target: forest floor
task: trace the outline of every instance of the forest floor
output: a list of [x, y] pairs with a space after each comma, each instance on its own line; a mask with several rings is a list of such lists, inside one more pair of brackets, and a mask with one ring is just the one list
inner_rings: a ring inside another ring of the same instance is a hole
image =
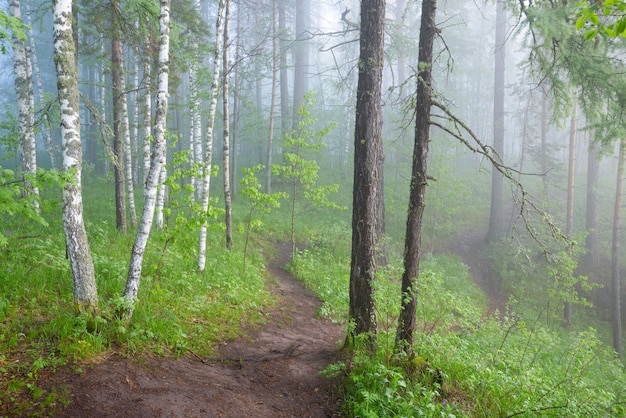
[[220, 344], [218, 359], [204, 359], [192, 353], [179, 359], [155, 357], [136, 359], [113, 353], [103, 361], [87, 365], [80, 365], [82, 373], [76, 373], [77, 365], [68, 365], [59, 369], [52, 375], [43, 377], [39, 383], [42, 387], [66, 392], [71, 401], [68, 407], [57, 406], [56, 416], [61, 417], [296, 417], [326, 417], [339, 416], [337, 393], [333, 383], [318, 373], [336, 360], [343, 335], [343, 327], [315, 317], [320, 303], [305, 287], [283, 268], [289, 260], [290, 245], [278, 245], [274, 259], [269, 262], [268, 270], [275, 283], [273, 290], [279, 301], [260, 328], [251, 330], [241, 339]]
[[[279, 244], [276, 249], [276, 256], [268, 263], [268, 271], [273, 280], [273, 291], [278, 301], [261, 326], [249, 330], [241, 339], [220, 344], [218, 358], [204, 359], [191, 352], [182, 358], [152, 357], [132, 358], [113, 352], [106, 359], [88, 364], [70, 364], [62, 367], [52, 374], [42, 376], [38, 384], [45, 389], [66, 393], [70, 401], [67, 407], [58, 405], [55, 416], [66, 417], [332, 417], [341, 415], [337, 405], [339, 395], [334, 383], [318, 373], [339, 357], [339, 343], [344, 335], [343, 327], [318, 318], [316, 314], [320, 304], [317, 298], [283, 268], [289, 260], [290, 245]], [[469, 273], [475, 282], [485, 293], [487, 300], [487, 316], [497, 309], [503, 313], [508, 299], [499, 290], [497, 274], [491, 269], [491, 262], [484, 254], [484, 234], [480, 231], [460, 231], [451, 244], [441, 252], [459, 254], [469, 267]]]

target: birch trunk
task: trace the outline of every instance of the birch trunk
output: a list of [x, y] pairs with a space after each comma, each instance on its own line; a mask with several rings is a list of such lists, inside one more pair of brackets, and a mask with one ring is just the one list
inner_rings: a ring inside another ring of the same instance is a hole
[[154, 149], [145, 190], [145, 201], [140, 224], [136, 236], [132, 251], [127, 281], [123, 296], [128, 302], [127, 320], [131, 319], [134, 308], [134, 304], [137, 297], [140, 281], [143, 257], [151, 229], [155, 211], [157, 188], [162, 167], [165, 163], [165, 136], [168, 106], [169, 60], [170, 0], [160, 0], [160, 36], [158, 62], [158, 84], [156, 113], [154, 129]]
[[[36, 155], [36, 145], [34, 127], [34, 95], [32, 83], [32, 73], [30, 65], [29, 52], [24, 39], [13, 33], [12, 40], [14, 51], [15, 90], [17, 99], [18, 113], [19, 147], [20, 151], [21, 169], [23, 173], [27, 173], [32, 175], [36, 175], [37, 168]], [[11, 0], [9, 6], [9, 13], [16, 18], [21, 19], [21, 6], [19, 0]], [[38, 196], [39, 192], [37, 188], [32, 186], [28, 181], [24, 181], [25, 189], [32, 195]], [[32, 204], [38, 208], [38, 202], [34, 199]]]
[[[31, 55], [33, 74], [40, 102], [44, 101], [43, 85], [38, 60], [34, 32], [32, 27], [31, 11], [27, 1], [26, 6], [26, 25], [28, 26], [29, 38], [31, 49]], [[44, 112], [42, 116], [43, 120], [43, 136], [45, 147], [50, 159], [52, 169], [57, 171], [58, 165], [56, 155], [56, 150], [52, 136], [50, 120], [47, 112]]]
[[224, 24], [224, 41], [223, 60], [223, 126], [223, 167], [225, 207], [226, 241], [226, 247], [230, 250], [232, 247], [232, 211], [230, 181], [230, 144], [229, 125], [230, 113], [229, 108], [230, 104], [229, 97], [229, 83], [228, 81], [229, 73], [228, 69], [229, 65], [228, 55], [230, 7], [230, 0], [226, 0]]
[[152, 138], [151, 131], [152, 96], [151, 93], [152, 86], [151, 79], [151, 68], [149, 54], [146, 54], [143, 64], [143, 73], [145, 86], [144, 101], [143, 135], [143, 158], [144, 180], [144, 188], [147, 183], [148, 175], [150, 168], [151, 138]]
[[134, 195], [133, 174], [133, 169], [131, 143], [129, 124], [128, 103], [126, 88], [124, 59], [120, 56], [119, 66], [120, 75], [119, 96], [121, 107], [121, 118], [120, 125], [123, 142], [124, 165], [125, 175], [125, 179], [130, 216], [131, 227], [134, 228], [137, 226], [137, 219]]
[[240, 102], [241, 102], [239, 93], [240, 87], [240, 65], [242, 46], [241, 7], [241, 1], [236, 3], [237, 17], [237, 35], [235, 56], [234, 73], [233, 110], [233, 128], [230, 136], [231, 138], [232, 158], [231, 193], [236, 199], [238, 184], [238, 173], [237, 142], [239, 133], [240, 109]]
[[81, 188], [82, 148], [80, 134], [79, 101], [77, 68], [74, 56], [75, 47], [71, 24], [72, 18], [72, 0], [54, 0], [54, 59], [57, 75], [58, 96], [61, 110], [61, 134], [63, 149], [63, 169], [67, 174], [71, 173], [73, 178], [65, 184], [62, 194], [63, 206], [63, 222], [67, 248], [67, 253], [71, 266], [74, 300], [79, 311], [96, 311], [98, 304], [98, 298], [93, 265], [83, 219], [82, 193]]
[[[202, 212], [207, 213], [209, 202], [210, 178], [211, 172], [212, 158], [213, 132], [219, 87], [221, 62], [222, 58], [223, 36], [223, 23], [227, 0], [219, 0], [216, 22], [216, 42], [213, 77], [211, 89], [211, 99], [209, 107], [208, 123], [206, 136], [205, 157], [202, 176]], [[206, 248], [207, 226], [205, 221], [200, 229], [198, 266], [200, 271], [204, 271], [206, 260]]]
[[[138, 156], [139, 132], [139, 117], [140, 111], [139, 88], [140, 79], [139, 78], [140, 67], [139, 48], [135, 46], [134, 51], [134, 68], [133, 87], [134, 91], [133, 96], [133, 119], [131, 141], [132, 156]], [[139, 178], [138, 171], [139, 165], [136, 161], [132, 166], [133, 170], [133, 185], [136, 186]], [[136, 29], [139, 33], [139, 24], [137, 20], [136, 25]]]

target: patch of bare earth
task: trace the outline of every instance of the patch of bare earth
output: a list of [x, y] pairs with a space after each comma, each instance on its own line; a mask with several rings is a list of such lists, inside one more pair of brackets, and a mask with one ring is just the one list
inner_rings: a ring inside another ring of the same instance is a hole
[[114, 355], [97, 364], [86, 366], [81, 374], [74, 372], [75, 367], [67, 366], [38, 384], [43, 387], [69, 391], [70, 405], [64, 408], [58, 405], [55, 416], [62, 417], [328, 417], [340, 416], [332, 383], [318, 373], [335, 360], [338, 348], [337, 342], [343, 337], [343, 327], [315, 318], [320, 302], [283, 268], [289, 258], [289, 246], [278, 246], [276, 258], [268, 265], [269, 272], [276, 281], [275, 291], [280, 298], [277, 306], [261, 329], [251, 332], [240, 340], [224, 343], [219, 348], [221, 357], [213, 359], [203, 359], [191, 354], [180, 359], [166, 358], [149, 358], [140, 360]]

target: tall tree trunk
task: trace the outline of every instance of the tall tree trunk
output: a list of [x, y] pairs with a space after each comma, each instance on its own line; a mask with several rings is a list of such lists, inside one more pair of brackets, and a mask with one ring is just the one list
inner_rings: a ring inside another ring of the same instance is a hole
[[280, 89], [281, 126], [281, 134], [283, 137], [291, 130], [289, 104], [289, 86], [288, 77], [287, 58], [288, 46], [286, 22], [286, 8], [285, 4], [286, 0], [277, 0], [278, 16], [278, 29], [280, 40], [280, 55], [279, 59], [280, 63], [279, 79]]
[[75, 49], [71, 23], [72, 0], [54, 0], [54, 60], [57, 76], [58, 95], [61, 111], [61, 134], [63, 150], [63, 171], [72, 177], [64, 186], [62, 191], [63, 209], [63, 223], [69, 260], [72, 274], [73, 294], [76, 307], [79, 311], [96, 311], [98, 306], [98, 298], [93, 264], [83, 220], [82, 189], [81, 182], [82, 158], [82, 149], [80, 133], [78, 74], [74, 53]]
[[[139, 133], [140, 129], [139, 128], [140, 102], [141, 102], [139, 93], [140, 75], [140, 63], [141, 59], [138, 45], [134, 50], [134, 60], [133, 89], [134, 89], [133, 96], [133, 118], [131, 140], [131, 147], [134, 163], [132, 166], [133, 171], [132, 172], [133, 186], [136, 186], [139, 180], [139, 167], [140, 165], [138, 161]], [[136, 31], [139, 32], [139, 19], [136, 22]]]
[[296, 33], [296, 41], [294, 47], [294, 66], [293, 103], [292, 130], [297, 130], [300, 120], [297, 112], [304, 100], [304, 96], [308, 89], [308, 73], [310, 49], [310, 43], [309, 41], [310, 35], [309, 31], [311, 10], [311, 0], [296, 0], [296, 25], [295, 29]]
[[277, 0], [273, 0], [272, 5], [272, 73], [271, 96], [271, 100], [269, 114], [268, 150], [268, 155], [266, 167], [266, 193], [271, 194], [272, 167], [273, 147], [274, 130], [275, 122], [275, 108], [277, 91], [277, 82], [279, 59], [277, 44]]
[[124, 185], [125, 181], [124, 176], [124, 155], [122, 118], [122, 106], [121, 97], [123, 93], [121, 86], [123, 75], [121, 71], [121, 46], [119, 20], [119, 0], [111, 0], [111, 29], [112, 33], [111, 46], [111, 64], [113, 115], [114, 139], [113, 143], [114, 163], [115, 188], [116, 210], [116, 227], [122, 234], [126, 234], [127, 228], [126, 199]]
[[[573, 236], [574, 204], [574, 181], [575, 167], [576, 143], [578, 102], [577, 93], [574, 93], [573, 100], [573, 106], [570, 124], [569, 146], [568, 163], [568, 176], [567, 195], [566, 218], [566, 237], [571, 240]], [[566, 300], [564, 306], [564, 318], [567, 325], [570, 325], [572, 319], [571, 304], [569, 300]], [[572, 293], [573, 289], [568, 289], [568, 293]]]
[[143, 125], [143, 167], [144, 179], [143, 178], [144, 189], [147, 181], [150, 168], [151, 140], [152, 139], [151, 128], [152, 118], [151, 120], [152, 106], [152, 82], [150, 58], [149, 52], [144, 58], [143, 65], [144, 91], [144, 96], [143, 100], [144, 104]]
[[242, 46], [242, 36], [241, 15], [242, 13], [241, 0], [237, 1], [237, 35], [235, 56], [234, 75], [233, 108], [233, 128], [231, 134], [232, 156], [232, 176], [231, 189], [233, 198], [236, 198], [238, 185], [238, 160], [237, 147], [240, 129], [240, 105], [241, 101], [240, 96], [240, 90], [241, 86], [240, 77], [240, 65]]
[[[202, 133], [202, 126], [200, 102], [200, 84], [198, 70], [198, 66], [200, 58], [198, 45], [194, 38], [191, 50], [195, 51], [195, 55], [192, 59], [189, 70], [190, 108], [190, 148], [192, 156], [191, 161], [196, 164], [202, 164], [203, 160]], [[194, 175], [191, 180], [194, 187], [195, 193], [192, 198], [200, 201], [202, 188], [202, 169], [198, 169], [197, 175]], [[200, 0], [194, 0], [194, 8], [200, 16], [201, 8]]]
[[379, 187], [379, 163], [382, 151], [382, 122], [381, 105], [382, 75], [384, 60], [384, 34], [385, 0], [361, 0], [361, 17], [359, 71], [356, 112], [352, 228], [352, 247], [351, 258], [349, 315], [355, 326], [353, 335], [348, 335], [348, 345], [355, 335], [366, 334], [371, 350], [376, 347], [377, 322], [373, 286], [376, 270], [376, 246], [378, 213], [380, 194]]
[[[211, 89], [211, 100], [209, 106], [208, 123], [206, 136], [205, 157], [202, 178], [202, 213], [207, 213], [209, 202], [210, 180], [212, 165], [212, 153], [214, 124], [219, 90], [220, 74], [222, 55], [224, 24], [224, 17], [227, 0], [219, 0], [216, 22], [216, 37], [213, 79]], [[200, 271], [204, 271], [206, 260], [206, 248], [207, 226], [205, 221], [200, 230], [198, 258], [198, 267]]]
[[[504, 119], [505, 55], [506, 29], [506, 14], [504, 0], [497, 0], [496, 19], [495, 50], [494, 85], [494, 108], [493, 117], [494, 121], [493, 134], [493, 146], [499, 160], [504, 161]], [[494, 167], [492, 171], [491, 203], [490, 210], [489, 227], [486, 238], [486, 242], [493, 242], [502, 238], [503, 230], [502, 191], [503, 178], [503, 174]]]
[[225, 208], [226, 240], [226, 247], [230, 250], [232, 247], [232, 210], [230, 181], [230, 139], [229, 128], [230, 122], [229, 79], [229, 64], [228, 55], [230, 7], [230, 0], [226, 0], [224, 24], [223, 72], [223, 131], [223, 168]]
[[[12, 40], [14, 51], [15, 88], [17, 100], [20, 159], [22, 172], [35, 176], [37, 169], [36, 152], [36, 146], [34, 124], [34, 96], [32, 80], [32, 71], [29, 58], [30, 52], [25, 43], [24, 39], [13, 33]], [[21, 20], [21, 6], [19, 0], [11, 0], [9, 6], [9, 14]], [[39, 190], [26, 180], [25, 183], [25, 189], [31, 194], [35, 196], [39, 195]], [[38, 202], [33, 199], [33, 203], [38, 209]]]
[[586, 247], [587, 251], [586, 258], [589, 270], [595, 270], [600, 264], [599, 222], [598, 207], [598, 192], [600, 171], [600, 166], [599, 162], [600, 158], [600, 146], [599, 141], [591, 140], [589, 146], [588, 155], [587, 178], [586, 218], [586, 228], [587, 232], [586, 243]]
[[[99, 104], [99, 109], [103, 121], [107, 121], [107, 103], [106, 99], [107, 67], [104, 63], [99, 63], [100, 74], [99, 83], [100, 81]], [[109, 144], [105, 142], [104, 174], [107, 179], [109, 178], [111, 162], [115, 160], [114, 151]], [[100, 52], [104, 57], [105, 53], [105, 42], [104, 35], [101, 33], [100, 40]], [[103, 123], [100, 127], [101, 132], [103, 133], [104, 125]], [[116, 221], [117, 219], [117, 205], [116, 207]], [[102, 135], [103, 142], [106, 136]], [[116, 194], [116, 203], [117, 201], [117, 192]]]
[[141, 275], [143, 257], [151, 229], [155, 210], [157, 189], [161, 170], [165, 162], [165, 139], [168, 105], [169, 75], [169, 56], [170, 0], [160, 0], [160, 35], [158, 59], [158, 85], [155, 124], [154, 125], [154, 150], [146, 184], [144, 204], [141, 220], [136, 236], [132, 251], [126, 285], [123, 296], [128, 303], [126, 316], [129, 321], [132, 316], [135, 301], [137, 297]]
[[417, 293], [421, 252], [422, 223], [427, 182], [427, 166], [429, 145], [430, 113], [432, 98], [432, 70], [433, 44], [437, 31], [435, 24], [436, 8], [436, 0], [423, 0], [419, 42], [419, 68], [416, 96], [416, 117], [415, 134], [408, 214], [406, 228], [404, 258], [404, 270], [402, 278], [401, 308], [398, 324], [396, 339], [396, 351], [404, 350], [408, 353], [412, 353], [416, 323]]
[[612, 251], [611, 264], [612, 271], [611, 280], [611, 296], [612, 302], [611, 306], [612, 316], [613, 346], [620, 359], [623, 360], [622, 343], [621, 302], [621, 293], [620, 252], [621, 216], [622, 200], [623, 202], [624, 171], [626, 148], [626, 138], [620, 139], [618, 163], [615, 199], [613, 221]]
[[[29, 35], [29, 39], [31, 47], [31, 55], [33, 74], [40, 102], [43, 102], [44, 98], [43, 85], [38, 60], [36, 43], [34, 33], [32, 26], [31, 9], [26, 1], [26, 24], [28, 27]], [[52, 131], [48, 112], [43, 112], [42, 116], [43, 126], [43, 136], [45, 147], [50, 159], [52, 169], [57, 170], [58, 166], [55, 147], [52, 135]]]
[[121, 115], [120, 128], [123, 141], [124, 168], [125, 172], [125, 179], [130, 216], [131, 227], [134, 228], [137, 226], [137, 219], [134, 195], [133, 174], [133, 160], [129, 124], [128, 103], [125, 76], [125, 66], [122, 56], [120, 56], [119, 67], [121, 76], [119, 80], [120, 81], [119, 88], [121, 111]]

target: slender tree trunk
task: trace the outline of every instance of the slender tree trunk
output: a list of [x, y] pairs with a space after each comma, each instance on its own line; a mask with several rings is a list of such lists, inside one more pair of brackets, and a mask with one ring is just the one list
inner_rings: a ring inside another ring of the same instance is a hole
[[621, 306], [621, 290], [620, 253], [621, 241], [620, 243], [621, 225], [621, 212], [623, 197], [625, 155], [626, 151], [626, 138], [620, 139], [618, 163], [615, 200], [613, 220], [612, 254], [611, 263], [612, 270], [611, 281], [612, 316], [613, 346], [620, 359], [623, 360], [622, 341]]
[[63, 149], [63, 171], [72, 177], [64, 186], [62, 191], [63, 209], [63, 222], [68, 256], [72, 272], [73, 294], [76, 307], [79, 311], [96, 311], [98, 306], [98, 298], [93, 264], [83, 220], [81, 173], [82, 167], [82, 149], [80, 133], [78, 74], [74, 53], [75, 49], [71, 23], [72, 0], [54, 0], [54, 60], [57, 76], [58, 97], [61, 109], [61, 134]]
[[[107, 120], [106, 88], [107, 77], [106, 74], [107, 71], [104, 63], [99, 63], [100, 72], [100, 76], [99, 80], [100, 84], [99, 105], [100, 112], [103, 122]], [[110, 174], [110, 166], [111, 161], [115, 161], [114, 150], [110, 148], [110, 144], [105, 144], [104, 173], [106, 178], [108, 178]], [[100, 40], [100, 52], [104, 57], [105, 53], [105, 46], [104, 35], [101, 33]], [[101, 125], [101, 132], [103, 132], [104, 125]], [[116, 206], [116, 220], [117, 218], [117, 204]], [[103, 141], [106, 135], [102, 135]], [[117, 193], [116, 195], [116, 203], [117, 201]]]
[[275, 120], [275, 108], [277, 91], [277, 82], [279, 59], [277, 44], [277, 0], [273, 0], [272, 5], [272, 74], [271, 97], [269, 120], [268, 147], [268, 155], [266, 167], [266, 193], [271, 194], [272, 165], [273, 147], [273, 143]]
[[308, 89], [308, 77], [309, 57], [310, 53], [309, 42], [310, 35], [309, 32], [311, 8], [311, 0], [296, 0], [296, 42], [294, 48], [294, 83], [293, 87], [294, 91], [293, 103], [292, 130], [297, 130], [300, 121], [297, 112], [304, 100], [304, 96]]
[[[203, 168], [202, 199], [202, 212], [207, 213], [209, 202], [210, 178], [212, 166], [212, 153], [214, 124], [219, 90], [220, 72], [222, 55], [224, 24], [224, 17], [227, 0], [219, 0], [216, 22], [216, 41], [213, 78], [211, 89], [211, 100], [209, 106], [209, 110], [205, 149], [206, 151]], [[207, 226], [205, 221], [200, 229], [198, 267], [200, 271], [204, 271], [206, 260], [206, 248]]]
[[[192, 156], [192, 162], [198, 164], [203, 164], [202, 127], [200, 100], [200, 84], [198, 74], [198, 66], [200, 58], [198, 55], [199, 51], [197, 42], [195, 40], [192, 46], [192, 50], [196, 51], [196, 55], [192, 60], [189, 71], [191, 108], [190, 116], [191, 118], [190, 123], [191, 127], [190, 132], [190, 145]], [[198, 169], [197, 175], [192, 176], [192, 181], [194, 188], [196, 194], [192, 197], [199, 201], [201, 200], [202, 190], [202, 169]], [[194, 8], [199, 15], [201, 11], [200, 0], [194, 0]]]
[[381, 111], [382, 75], [384, 60], [384, 34], [385, 0], [361, 0], [361, 15], [359, 71], [356, 112], [352, 228], [352, 249], [351, 258], [349, 315], [355, 326], [353, 335], [349, 335], [345, 343], [349, 344], [355, 335], [368, 335], [367, 340], [371, 349], [375, 349], [376, 345], [377, 322], [374, 295], [374, 285], [376, 270], [376, 247], [378, 211], [380, 195], [379, 187], [379, 163], [382, 151], [382, 115]]
[[[576, 145], [577, 119], [577, 101], [577, 93], [574, 93], [573, 102], [574, 106], [572, 112], [570, 124], [569, 146], [568, 165], [567, 205], [566, 208], [566, 237], [571, 240], [573, 236], [574, 204], [574, 181], [575, 167]], [[572, 318], [571, 305], [570, 301], [566, 299], [564, 306], [564, 318], [567, 325], [571, 325]], [[568, 293], [572, 293], [573, 289], [568, 289]]]
[[141, 275], [143, 257], [151, 229], [155, 210], [157, 188], [162, 167], [165, 163], [165, 136], [168, 106], [169, 74], [169, 54], [170, 0], [160, 0], [160, 35], [158, 59], [158, 86], [154, 135], [154, 150], [145, 190], [145, 201], [141, 220], [133, 246], [126, 285], [123, 295], [129, 305], [126, 316], [129, 321], [132, 316], [135, 302], [137, 298]]
[[[32, 80], [32, 71], [29, 58], [30, 52], [25, 43], [25, 41], [14, 33], [12, 39], [14, 50], [15, 89], [17, 98], [18, 116], [19, 144], [21, 168], [22, 172], [35, 176], [37, 169], [36, 152], [36, 146], [34, 124], [34, 96]], [[21, 20], [21, 6], [19, 0], [11, 0], [9, 6], [9, 14]], [[25, 181], [25, 189], [31, 194], [35, 196], [39, 195], [38, 189], [29, 182]], [[38, 209], [38, 202], [33, 199], [33, 203]]]
[[123, 149], [124, 161], [125, 179], [130, 216], [130, 223], [132, 228], [137, 227], [137, 219], [134, 195], [133, 174], [133, 161], [129, 124], [128, 103], [125, 76], [125, 68], [123, 59], [120, 55], [119, 67], [121, 76], [119, 80], [120, 84], [119, 98], [121, 106], [121, 116], [120, 127], [123, 140]]
[[288, 72], [287, 63], [287, 57], [288, 47], [286, 21], [286, 8], [285, 4], [286, 0], [277, 0], [278, 16], [278, 30], [280, 38], [280, 55], [279, 59], [280, 63], [279, 79], [280, 89], [281, 126], [281, 135], [283, 136], [289, 132], [291, 128], [290, 129], [289, 92]]
[[[493, 146], [499, 160], [504, 161], [504, 119], [505, 55], [506, 29], [506, 14], [504, 0], [497, 0], [496, 19], [495, 52], [494, 91], [494, 115]], [[502, 192], [503, 176], [501, 172], [494, 167], [492, 170], [492, 177], [491, 200], [489, 224], [486, 240], [488, 242], [494, 242], [502, 238], [503, 230]]]
[[226, 240], [226, 247], [230, 250], [232, 247], [232, 208], [230, 182], [230, 139], [229, 128], [230, 122], [229, 79], [229, 62], [228, 55], [230, 8], [230, 0], [226, 0], [224, 24], [223, 72], [223, 142], [223, 168], [225, 208]]
[[143, 168], [144, 178], [143, 180], [144, 188], [147, 183], [148, 175], [150, 169], [151, 153], [151, 143], [152, 135], [151, 131], [152, 115], [151, 117], [152, 109], [152, 94], [151, 67], [149, 54], [145, 54], [147, 55], [144, 59], [143, 64], [144, 90], [144, 97], [143, 99], [144, 103], [143, 126]]
[[587, 253], [586, 257], [589, 270], [595, 270], [600, 264], [599, 222], [598, 207], [598, 194], [600, 170], [600, 166], [599, 162], [600, 158], [600, 146], [598, 141], [591, 140], [589, 145], [588, 156], [587, 181], [586, 218], [586, 231], [587, 229], [586, 245]]
[[114, 160], [115, 190], [116, 202], [116, 224], [117, 228], [122, 234], [126, 234], [127, 228], [126, 199], [124, 185], [125, 181], [124, 176], [124, 155], [122, 118], [122, 106], [121, 97], [123, 93], [121, 85], [123, 76], [121, 70], [121, 46], [119, 22], [119, 4], [118, 0], [111, 0], [111, 29], [112, 33], [111, 46], [111, 64], [113, 114], [114, 140], [113, 146]]
[[435, 24], [436, 10], [436, 0], [423, 0], [419, 41], [419, 68], [416, 96], [416, 117], [415, 134], [408, 214], [406, 228], [404, 258], [404, 270], [402, 278], [401, 308], [398, 324], [396, 339], [396, 351], [404, 351], [408, 353], [412, 353], [416, 323], [417, 293], [421, 252], [422, 222], [424, 210], [427, 181], [427, 166], [429, 146], [430, 114], [432, 99], [432, 72], [433, 44], [437, 31]]
[[234, 77], [233, 106], [233, 127], [231, 135], [232, 155], [232, 179], [231, 186], [233, 198], [236, 198], [238, 185], [238, 161], [237, 148], [240, 126], [240, 90], [241, 86], [240, 79], [240, 66], [242, 43], [241, 10], [242, 12], [241, 0], [237, 1], [237, 35], [235, 56]]
[[[27, 1], [26, 4], [26, 18], [25, 22], [28, 27], [29, 35], [29, 39], [31, 47], [31, 57], [33, 70], [33, 74], [40, 102], [44, 101], [43, 85], [38, 60], [36, 43], [34, 33], [32, 26], [31, 10]], [[58, 165], [56, 155], [56, 149], [54, 144], [49, 116], [47, 112], [43, 112], [42, 116], [43, 126], [43, 136], [45, 147], [50, 159], [52, 169], [57, 171]]]
[[541, 107], [541, 145], [540, 164], [545, 197], [547, 197], [548, 174], [548, 147], [547, 143], [548, 139], [548, 99], [545, 85], [542, 86]]
[[[133, 186], [136, 186], [139, 178], [139, 167], [140, 165], [138, 161], [139, 134], [140, 97], [139, 93], [140, 73], [140, 62], [141, 60], [139, 51], [139, 47], [134, 47], [134, 61], [133, 90], [134, 88], [133, 97], [133, 117], [131, 141], [131, 147], [133, 159], [135, 160], [132, 166], [133, 171], [132, 172]], [[139, 32], [139, 22], [137, 19], [136, 24], [136, 31]]]

